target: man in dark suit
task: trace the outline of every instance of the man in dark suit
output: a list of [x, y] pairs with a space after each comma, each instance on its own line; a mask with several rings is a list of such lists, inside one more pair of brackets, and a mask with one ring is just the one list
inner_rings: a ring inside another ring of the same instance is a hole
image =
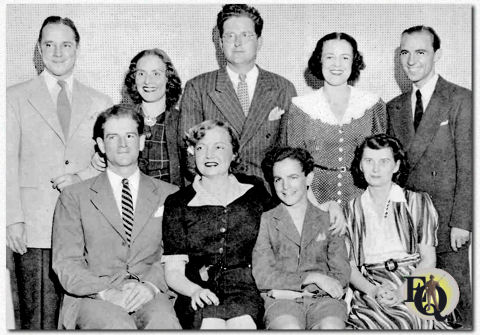
[[52, 240], [53, 248], [53, 268], [66, 292], [63, 300], [59, 325], [68, 329], [181, 329], [173, 308], [172, 298], [165, 281], [161, 258], [163, 253], [162, 240], [162, 230], [163, 204], [166, 197], [176, 191], [178, 187], [145, 175], [138, 169], [138, 157], [145, 144], [143, 117], [130, 105], [117, 105], [100, 114], [94, 126], [94, 137], [101, 152], [106, 156], [107, 170], [98, 176], [63, 189], [55, 209]]
[[80, 46], [80, 36], [72, 20], [54, 15], [45, 19], [39, 33], [37, 46], [44, 66], [43, 72], [35, 78], [8, 88], [6, 94], [6, 143], [7, 193], [6, 202], [7, 244], [14, 253], [20, 309], [20, 323], [22, 329], [54, 329], [58, 326], [56, 317], [59, 298], [58, 285], [51, 270], [51, 237], [53, 213], [60, 192], [65, 186], [89, 178], [98, 173], [90, 164], [94, 151], [94, 142], [91, 138], [91, 133], [96, 117], [99, 113], [112, 105], [111, 98], [77, 81], [73, 73]]
[[[207, 119], [214, 119], [228, 122], [235, 131], [240, 141], [240, 156], [241, 162], [238, 168], [239, 172], [255, 175], [264, 179], [261, 167], [261, 162], [267, 149], [275, 145], [279, 138], [282, 115], [288, 108], [291, 102], [291, 98], [297, 94], [292, 82], [276, 74], [264, 70], [255, 64], [257, 53], [262, 45], [262, 37], [263, 19], [255, 8], [242, 4], [228, 4], [217, 15], [217, 26], [220, 37], [220, 46], [226, 59], [227, 65], [221, 69], [199, 75], [187, 82], [181, 104], [180, 136], [184, 135], [189, 128]], [[187, 155], [184, 149], [184, 173], [187, 173], [187, 179], [192, 179], [192, 158], [187, 165]], [[189, 172], [185, 165], [189, 166]]]
[[445, 270], [454, 277], [460, 287], [460, 299], [457, 309], [459, 316], [458, 322], [466, 329], [472, 327], [472, 303], [468, 250], [470, 243], [473, 215], [472, 204], [472, 98], [471, 91], [447, 81], [435, 73], [435, 64], [441, 57], [440, 40], [433, 28], [422, 26], [416, 26], [405, 30], [401, 35], [400, 61], [404, 71], [413, 84], [411, 90], [395, 98], [387, 104], [388, 124], [388, 132], [399, 139], [408, 153], [410, 168], [407, 187], [417, 191], [425, 191], [430, 195], [439, 215], [438, 244], [436, 249], [437, 259], [437, 267]]

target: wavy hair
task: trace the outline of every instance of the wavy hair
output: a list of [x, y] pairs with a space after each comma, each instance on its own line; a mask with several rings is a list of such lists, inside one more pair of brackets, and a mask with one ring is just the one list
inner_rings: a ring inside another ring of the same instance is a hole
[[182, 92], [181, 81], [175, 68], [170, 58], [163, 50], [156, 48], [144, 50], [139, 53], [131, 60], [128, 72], [126, 74], [124, 83], [130, 97], [135, 104], [139, 104], [142, 102], [142, 98], [137, 89], [135, 81], [135, 74], [137, 70], [137, 63], [143, 56], [154, 55], [160, 58], [166, 66], [166, 76], [167, 80], [166, 87], [166, 108], [167, 110], [175, 106], [179, 100]]
[[311, 56], [308, 62], [308, 67], [312, 74], [320, 80], [325, 80], [322, 71], [322, 57], [323, 47], [325, 42], [331, 40], [344, 40], [348, 42], [352, 47], [353, 51], [353, 59], [351, 73], [348, 81], [354, 82], [358, 79], [360, 75], [360, 71], [364, 69], [366, 66], [364, 62], [363, 57], [359, 51], [356, 40], [351, 36], [345, 33], [339, 32], [333, 32], [322, 37], [317, 43], [316, 47]]

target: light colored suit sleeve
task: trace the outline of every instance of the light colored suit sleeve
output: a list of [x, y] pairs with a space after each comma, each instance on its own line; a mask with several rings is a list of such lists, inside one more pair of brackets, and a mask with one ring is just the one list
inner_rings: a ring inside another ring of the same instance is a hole
[[6, 167], [7, 171], [6, 176], [7, 183], [6, 210], [7, 226], [19, 222], [25, 222], [22, 206], [20, 194], [19, 168], [21, 137], [21, 131], [19, 115], [19, 111], [13, 105], [7, 93], [6, 110], [6, 124], [8, 125], [6, 128], [6, 163], [7, 161]]
[[77, 296], [87, 296], [95, 294], [108, 288], [110, 280], [107, 276], [102, 278], [90, 271], [84, 255], [85, 243], [80, 214], [80, 204], [73, 193], [70, 188], [66, 188], [61, 194], [56, 205], [54, 217], [52, 239], [52, 265], [53, 269], [57, 275], [62, 286], [69, 294]]

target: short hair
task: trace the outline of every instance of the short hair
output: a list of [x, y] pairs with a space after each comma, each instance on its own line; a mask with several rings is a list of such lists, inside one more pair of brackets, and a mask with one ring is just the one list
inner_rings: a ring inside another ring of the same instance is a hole
[[312, 74], [320, 80], [324, 80], [325, 79], [322, 72], [322, 57], [323, 47], [325, 42], [331, 40], [345, 40], [352, 46], [353, 54], [352, 67], [350, 76], [347, 81], [355, 82], [360, 76], [360, 71], [364, 69], [366, 66], [364, 62], [362, 54], [359, 52], [356, 40], [351, 36], [345, 33], [341, 32], [333, 32], [322, 37], [317, 43], [316, 47], [311, 56], [308, 62], [308, 67]]
[[137, 123], [137, 130], [139, 135], [142, 135], [144, 130], [144, 119], [142, 114], [138, 110], [136, 106], [131, 104], [118, 104], [111, 107], [99, 114], [94, 125], [93, 134], [93, 139], [95, 140], [100, 137], [100, 138], [104, 139], [104, 126], [107, 121], [112, 118], [116, 118], [129, 117]]
[[220, 37], [222, 37], [224, 31], [223, 26], [225, 22], [229, 19], [233, 17], [248, 17], [254, 22], [255, 30], [257, 37], [261, 37], [263, 26], [263, 20], [259, 12], [255, 7], [249, 6], [245, 4], [227, 4], [222, 7], [222, 10], [218, 13], [217, 18], [217, 27], [219, 31]]
[[392, 151], [395, 163], [400, 161], [399, 169], [392, 177], [392, 181], [403, 187], [408, 176], [409, 166], [406, 153], [403, 148], [402, 145], [398, 139], [389, 135], [381, 133], [381, 134], [372, 135], [368, 137], [355, 149], [354, 158], [351, 164], [351, 172], [353, 179], [355, 185], [362, 189], [366, 189], [368, 185], [367, 181], [365, 180], [364, 173], [361, 171], [360, 166], [365, 148], [369, 148], [375, 150], [390, 148]]
[[40, 46], [42, 39], [43, 29], [49, 24], [62, 24], [67, 26], [71, 28], [74, 33], [74, 38], [77, 45], [77, 47], [80, 42], [80, 36], [78, 31], [74, 23], [71, 19], [67, 17], [63, 18], [59, 16], [49, 16], [44, 20], [39, 33], [38, 39], [38, 43]]
[[238, 155], [240, 146], [238, 138], [233, 129], [227, 122], [216, 120], [206, 120], [190, 128], [185, 135], [185, 140], [188, 146], [192, 146], [195, 147], [198, 142], [205, 136], [206, 131], [217, 127], [225, 129], [229, 134], [232, 147], [233, 154]]
[[152, 55], [159, 57], [166, 66], [166, 76], [167, 80], [166, 87], [166, 108], [167, 110], [175, 106], [179, 100], [182, 92], [181, 84], [181, 80], [169, 56], [163, 50], [156, 48], [141, 51], [131, 60], [127, 74], [126, 74], [124, 82], [130, 97], [135, 104], [139, 104], [142, 102], [142, 98], [137, 89], [135, 82], [135, 74], [137, 70], [137, 64], [140, 59], [145, 56]]
[[268, 182], [273, 182], [273, 170], [274, 164], [288, 158], [298, 161], [302, 167], [302, 171], [307, 175], [314, 170], [314, 160], [310, 152], [303, 148], [297, 147], [274, 147], [266, 153], [265, 157], [262, 162], [262, 169], [264, 173], [265, 177]]
[[424, 31], [429, 33], [432, 35], [433, 41], [432, 45], [434, 50], [435, 51], [436, 51], [441, 48], [441, 43], [440, 39], [438, 35], [432, 27], [421, 25], [417, 25], [404, 30], [401, 35], [407, 34], [411, 34]]

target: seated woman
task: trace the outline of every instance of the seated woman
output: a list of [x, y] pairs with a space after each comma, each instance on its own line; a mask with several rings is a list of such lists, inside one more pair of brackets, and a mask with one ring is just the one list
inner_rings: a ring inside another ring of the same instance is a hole
[[179, 319], [183, 328], [220, 329], [255, 329], [261, 325], [264, 311], [263, 302], [252, 275], [251, 268], [251, 255], [257, 236], [260, 219], [262, 212], [271, 208], [270, 197], [261, 180], [256, 177], [230, 174], [231, 166], [238, 157], [239, 143], [231, 127], [220, 121], [207, 120], [189, 130], [187, 137], [190, 148], [194, 151], [197, 174], [192, 184], [170, 196], [166, 199], [163, 220], [163, 234], [165, 273], [167, 284], [179, 294], [175, 307]]
[[359, 196], [350, 201], [345, 211], [348, 225], [348, 244], [352, 270], [350, 281], [354, 291], [350, 315], [348, 323], [355, 328], [365, 329], [448, 329], [447, 323], [421, 319], [409, 311], [397, 291], [406, 277], [415, 269], [435, 267], [436, 260], [435, 256], [436, 236], [438, 215], [428, 194], [410, 191], [402, 188], [408, 169], [405, 152], [397, 139], [384, 134], [378, 134], [366, 138], [362, 144], [357, 147], [352, 165], [352, 175], [357, 186], [366, 190]]
[[272, 180], [277, 195], [282, 203], [262, 215], [259, 234], [252, 254], [253, 275], [265, 301], [265, 323], [267, 329], [344, 329], [347, 311], [346, 303], [341, 299], [348, 284], [350, 273], [350, 268], [344, 238], [333, 235], [329, 228], [329, 221], [327, 213], [320, 210], [307, 199], [307, 191], [312, 182], [314, 161], [309, 152], [304, 149], [287, 147], [274, 149], [268, 153], [263, 163], [269, 175], [268, 179]]

